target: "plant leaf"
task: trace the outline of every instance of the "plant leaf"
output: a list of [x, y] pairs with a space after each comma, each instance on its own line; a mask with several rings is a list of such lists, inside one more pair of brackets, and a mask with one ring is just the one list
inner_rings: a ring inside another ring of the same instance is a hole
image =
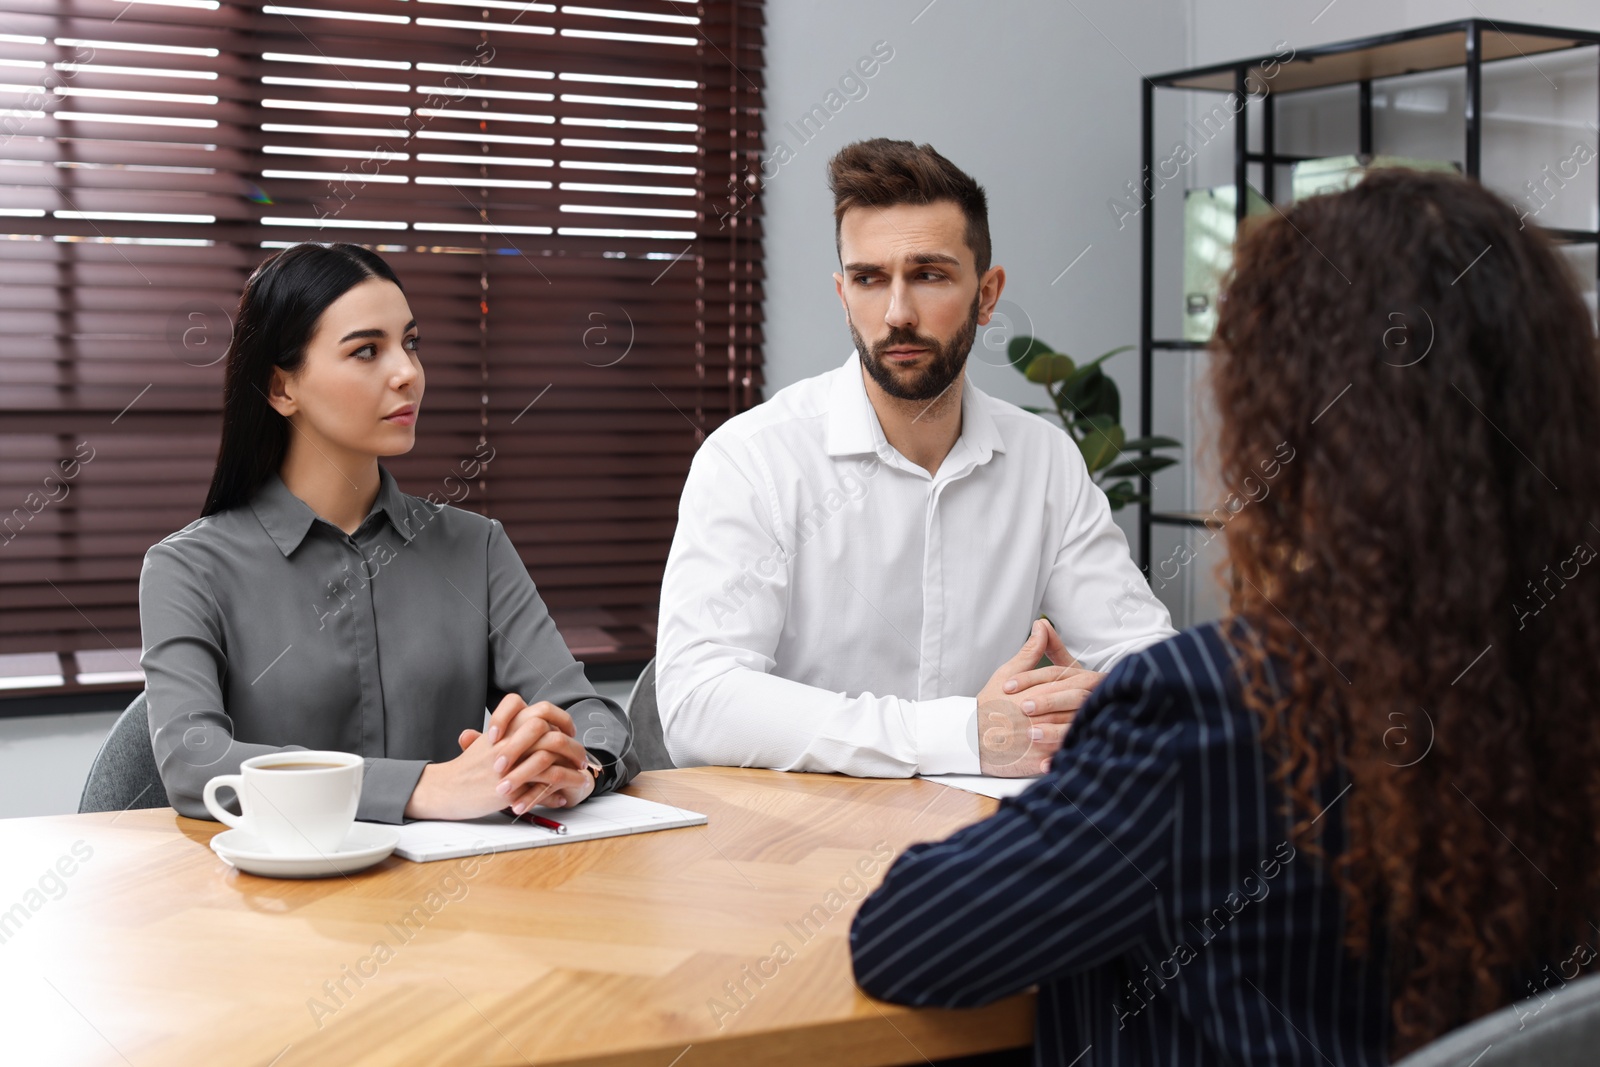
[[1145, 498], [1135, 491], [1131, 481], [1123, 480], [1104, 488], [1111, 510], [1117, 510], [1129, 504], [1142, 502]]
[[1065, 380], [1076, 370], [1076, 365], [1070, 357], [1062, 354], [1045, 352], [1035, 354], [1024, 373], [1029, 381], [1047, 385]]
[[1065, 382], [1063, 388], [1069, 390], [1069, 396], [1075, 391], [1096, 388], [1093, 383], [1105, 374], [1099, 365], [1107, 358], [1130, 349], [1134, 346], [1123, 346], [1105, 353], [1091, 361], [1080, 365], [1074, 375]]
[[1095, 430], [1109, 430], [1118, 424], [1111, 415], [1102, 413], [1085, 418], [1074, 419], [1075, 428], [1088, 432]]
[[1007, 346], [1008, 361], [1020, 372], [1026, 373], [1030, 364], [1039, 355], [1053, 351], [1047, 344], [1035, 337], [1020, 335], [1011, 339]]
[[1062, 389], [1066, 398], [1082, 417], [1102, 412], [1110, 414], [1120, 423], [1120, 393], [1114, 382], [1101, 370], [1100, 365], [1103, 361], [1122, 352], [1132, 350], [1135, 346], [1123, 345], [1108, 351], [1079, 367], [1077, 372], [1063, 384]]
[[1120, 426], [1113, 426], [1109, 430], [1097, 429], [1078, 442], [1079, 447], [1089, 471], [1094, 473], [1113, 461], [1120, 452], [1125, 435]]
[[1117, 464], [1103, 472], [1107, 477], [1136, 476], [1150, 475], [1159, 470], [1177, 463], [1178, 459], [1168, 456], [1143, 456]]
[[1141, 495], [1127, 497], [1107, 497], [1111, 510], [1116, 511], [1130, 504], [1143, 504], [1148, 503], [1148, 497]]
[[1104, 353], [1083, 365], [1086, 366], [1097, 366], [1106, 359], [1125, 351], [1133, 350], [1136, 346], [1132, 345], [1124, 345], [1112, 349]]
[[1077, 394], [1082, 391], [1087, 381], [1104, 373], [1096, 366], [1091, 364], [1078, 367], [1061, 385], [1061, 392], [1069, 398], [1075, 399]]
[[1156, 448], [1171, 447], [1182, 447], [1181, 442], [1171, 437], [1155, 435], [1156, 436], [1142, 437], [1129, 440], [1124, 447], [1126, 451], [1132, 452], [1136, 451], [1143, 452]]
[[1079, 417], [1086, 418], [1101, 414], [1108, 414], [1114, 422], [1120, 423], [1120, 393], [1113, 379], [1097, 371], [1087, 380], [1076, 396], [1069, 397]]

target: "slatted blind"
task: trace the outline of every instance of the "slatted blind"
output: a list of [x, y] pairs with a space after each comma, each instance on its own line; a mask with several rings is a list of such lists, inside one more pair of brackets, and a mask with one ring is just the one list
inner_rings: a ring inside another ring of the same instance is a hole
[[[374, 247], [396, 268], [420, 326], [427, 383], [414, 452], [384, 460], [408, 493], [437, 496], [503, 521], [576, 653], [589, 662], [639, 662], [652, 655], [659, 586], [683, 477], [704, 433], [761, 398], [761, 230], [753, 183], [762, 135], [762, 0], [598, 2], [581, 6], [490, 0], [340, 0], [308, 7], [192, 0], [0, 0], [0, 647], [14, 695], [138, 680], [137, 578], [145, 548], [198, 516], [217, 450], [224, 347], [246, 275], [271, 250], [303, 240], [346, 240]], [[455, 475], [490, 447], [495, 458], [470, 484]], [[55, 686], [48, 656], [65, 653]]]

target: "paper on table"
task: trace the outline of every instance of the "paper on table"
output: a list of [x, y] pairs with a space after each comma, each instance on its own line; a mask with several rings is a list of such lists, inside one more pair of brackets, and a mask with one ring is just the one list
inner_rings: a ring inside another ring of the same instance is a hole
[[1036, 781], [1036, 777], [1013, 778], [981, 775], [944, 774], [920, 776], [927, 780], [960, 789], [996, 798], [1010, 797], [1020, 794]]
[[618, 793], [588, 799], [573, 809], [534, 808], [534, 812], [565, 824], [568, 832], [562, 835], [501, 813], [465, 821], [416, 821], [397, 827], [401, 839], [394, 854], [419, 863], [489, 853], [570, 843], [578, 841], [705, 824], [707, 815]]

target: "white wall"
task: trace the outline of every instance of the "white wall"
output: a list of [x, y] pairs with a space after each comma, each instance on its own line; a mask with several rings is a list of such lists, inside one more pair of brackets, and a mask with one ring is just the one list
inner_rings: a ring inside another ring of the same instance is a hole
[[[1590, 28], [1600, 27], [1600, 5], [1588, 0], [1531, 3], [1506, 0], [1139, 0], [1012, 0], [979, 4], [976, 0], [770, 0], [768, 11], [768, 153], [791, 150], [766, 185], [768, 392], [836, 365], [850, 348], [830, 278], [836, 265], [825, 171], [827, 157], [848, 141], [880, 135], [930, 142], [989, 189], [995, 261], [1007, 267], [1006, 326], [1036, 334], [1074, 354], [1094, 354], [1137, 339], [1139, 259], [1135, 221], [1120, 229], [1106, 203], [1139, 173], [1138, 75], [1309, 46], [1472, 16]], [[1485, 77], [1485, 179], [1508, 193], [1563, 157], [1576, 136], [1593, 145], [1596, 91], [1593, 50], [1492, 66]], [[1204, 355], [1157, 354], [1156, 427], [1185, 441], [1185, 463], [1158, 478], [1157, 502], [1164, 510], [1211, 507], [1205, 472], [1210, 437], [1203, 408]], [[1404, 99], [1380, 88], [1375, 123], [1378, 150], [1461, 159], [1461, 74], [1409, 79]], [[1197, 557], [1157, 592], [1182, 625], [1217, 616], [1223, 607], [1214, 576], [1222, 542], [1178, 527], [1155, 528], [1152, 559], [1169, 559], [1183, 545]], [[1330, 156], [1356, 150], [1354, 89], [1281, 100], [1280, 148]], [[1158, 200], [1157, 335], [1176, 336], [1181, 232], [1178, 200]], [[884, 40], [895, 57], [803, 144], [788, 125], [824, 101], [843, 73]], [[981, 333], [968, 366], [978, 386], [1017, 403], [1038, 404], [1042, 394], [1003, 363], [1005, 328]], [[1190, 187], [1231, 182], [1231, 136], [1210, 144], [1183, 177]], [[1542, 222], [1593, 227], [1591, 194], [1552, 203]], [[1177, 94], [1158, 93], [1158, 158], [1187, 116]], [[1134, 425], [1138, 400], [1136, 355], [1128, 352], [1112, 366], [1123, 392], [1125, 424]], [[1593, 253], [1582, 254], [1579, 268], [1593, 276]], [[1132, 541], [1132, 509], [1118, 516]], [[1064, 277], [1059, 272], [1088, 249]]]
[[[766, 185], [768, 392], [837, 365], [850, 349], [830, 279], [836, 264], [824, 164], [848, 141], [882, 135], [929, 142], [987, 186], [996, 261], [1008, 269], [1002, 311], [1014, 326], [1078, 355], [1137, 341], [1139, 257], [1135, 224], [1119, 230], [1106, 202], [1139, 175], [1138, 76], [1273, 52], [1281, 40], [1297, 48], [1469, 16], [1600, 29], [1600, 5], [1590, 0], [1295, 0], [988, 0], [769, 0], [767, 30], [768, 148], [783, 140], [793, 153]], [[1493, 70], [1486, 80], [1485, 177], [1508, 193], [1558, 159], [1577, 137], [1595, 145], [1596, 69], [1592, 49], [1581, 58], [1546, 57]], [[73, 811], [88, 765], [113, 714], [0, 720], [0, 817]], [[1410, 100], [1386, 98], [1375, 121], [1379, 150], [1450, 153], [1460, 141], [1425, 110], [1441, 102], [1459, 112], [1459, 75], [1419, 80]], [[1354, 150], [1352, 104], [1336, 95], [1283, 105], [1284, 149], [1330, 154]], [[1157, 429], [1173, 431], [1204, 458], [1203, 412], [1196, 410], [1204, 359], [1181, 355], [1158, 365]], [[839, 79], [882, 40], [895, 54], [806, 144], [785, 128], [838, 89]], [[1043, 394], [1003, 364], [1005, 332], [981, 335], [969, 365], [980, 387], [1015, 402], [1037, 404]], [[1180, 624], [1214, 616], [1219, 605], [1210, 583], [1215, 544], [1163, 595]], [[1189, 185], [1230, 181], [1230, 145], [1220, 143], [1195, 163]], [[1541, 220], [1575, 226], [1595, 226], [1592, 195], [1559, 200]], [[1159, 484], [1161, 506], [1198, 504], [1191, 462]], [[1123, 390], [1125, 422], [1133, 424], [1138, 402], [1136, 357], [1128, 352], [1111, 369]], [[1158, 528], [1153, 554], [1160, 560], [1187, 534]], [[1182, 119], [1162, 117], [1161, 146]]]
[[[766, 393], [837, 366], [852, 348], [831, 278], [838, 266], [826, 172], [828, 157], [850, 141], [880, 136], [930, 143], [988, 190], [994, 262], [1005, 267], [1008, 279], [995, 324], [980, 333], [968, 366], [978, 387], [1016, 403], [1043, 407], [1047, 398], [1004, 361], [1009, 329], [1033, 334], [1078, 357], [1138, 342], [1138, 229], [1130, 224], [1119, 230], [1106, 202], [1139, 174], [1139, 77], [1186, 65], [1185, 6], [1178, 0], [1098, 0], [1007, 2], [956, 0], [769, 0], [767, 34], [767, 155], [765, 199], [767, 286]], [[787, 126], [822, 102], [846, 72], [882, 40], [894, 54], [868, 82], [866, 96], [844, 103], [815, 137], [803, 144]], [[1138, 414], [1137, 352], [1117, 356], [1110, 368], [1122, 391], [1124, 423], [1132, 427]], [[781, 141], [794, 153], [791, 160], [778, 153]]]
[[[836, 266], [825, 160], [845, 142], [886, 135], [932, 143], [989, 190], [995, 257], [1010, 276], [1000, 309], [1008, 320], [1070, 352], [1094, 354], [1138, 339], [1138, 252], [1135, 226], [1118, 233], [1104, 203], [1138, 173], [1138, 75], [1183, 66], [1187, 41], [1180, 0], [1130, 5], [1114, 0], [997, 3], [957, 0], [769, 0], [766, 55], [769, 150], [783, 139], [794, 154], [767, 183], [768, 392], [842, 363], [851, 348], [830, 278]], [[116, 713], [0, 720], [0, 817], [73, 812], [91, 760]], [[887, 41], [894, 56], [804, 145], [784, 126], [819, 105], [876, 42]], [[982, 334], [970, 364], [980, 387], [1020, 403], [1039, 404], [1044, 394], [1004, 364], [1005, 333]], [[1137, 413], [1137, 357], [1128, 352], [1112, 370], [1123, 387], [1125, 420]], [[1054, 286], [1051, 281], [1090, 244], [1094, 247]], [[598, 687], [622, 700], [627, 684]]]
[[[767, 155], [782, 141], [795, 153], [765, 185], [768, 343], [764, 352], [770, 391], [840, 364], [852, 347], [833, 288], [837, 261], [826, 173], [827, 158], [850, 141], [879, 136], [929, 143], [977, 179], [988, 190], [994, 261], [1008, 271], [1001, 310], [1063, 350], [1091, 355], [1138, 339], [1138, 250], [1135, 226], [1118, 231], [1104, 202], [1138, 174], [1138, 77], [1184, 65], [1186, 38], [1180, 0], [980, 3], [974, 0], [769, 0], [767, 36]], [[816, 137], [803, 145], [787, 126], [822, 101], [845, 72], [880, 40], [893, 47], [893, 56], [868, 83], [865, 97], [845, 104]], [[987, 350], [981, 331], [971, 370], [980, 388], [1037, 405], [1044, 394], [1003, 363], [1003, 351]], [[1131, 387], [1137, 378], [1133, 352], [1116, 365]], [[1090, 245], [1090, 251], [1058, 282], [1062, 270]]]
[[1187, 0], [1192, 18], [1189, 51], [1193, 65], [1216, 63], [1273, 51], [1273, 45], [1282, 39], [1302, 48], [1466, 18], [1510, 21], [1567, 28], [1600, 29], [1600, 7], [1591, 0], [1335, 0], [1331, 5], [1325, 0]]
[[[1600, 5], [1590, 0], [1313, 0], [1187, 0], [1190, 31], [1186, 65], [1206, 65], [1351, 39], [1473, 17], [1590, 30], [1600, 29]], [[1576, 142], [1594, 149], [1600, 142], [1596, 48], [1583, 49], [1491, 64], [1485, 68], [1482, 176], [1485, 183], [1530, 209], [1539, 205], [1527, 197], [1526, 184], [1569, 157]], [[1459, 70], [1378, 82], [1374, 88], [1374, 147], [1377, 152], [1462, 161], [1464, 76]], [[1170, 429], [1187, 444], [1186, 455], [1199, 461], [1166, 473], [1157, 489], [1193, 508], [1214, 506], [1216, 494], [1208, 491], [1210, 418], [1203, 386], [1205, 355], [1175, 356], [1171, 382], [1155, 389], [1158, 429]], [[1307, 94], [1286, 94], [1278, 100], [1278, 150], [1303, 155], [1343, 155], [1357, 150], [1356, 90], [1352, 87]], [[1157, 528], [1152, 553], [1158, 565], [1184, 546], [1199, 557], [1183, 569], [1179, 588], [1161, 593], [1185, 622], [1218, 616], [1225, 604], [1212, 577], [1223, 543], [1202, 533]], [[1590, 230], [1600, 224], [1596, 208], [1597, 177], [1591, 168], [1538, 213], [1539, 223]], [[1185, 176], [1186, 185], [1201, 186], [1232, 182], [1231, 136], [1209, 146]], [[1596, 262], [1592, 248], [1568, 250], [1573, 263], [1592, 288]], [[1176, 242], [1175, 213], [1157, 211], [1159, 241]], [[1158, 288], [1158, 322], [1163, 298]]]
[[[120, 713], [120, 699], [116, 710], [0, 719], [0, 819], [76, 813], [89, 768], [104, 738]], [[596, 691], [625, 705], [634, 681], [595, 682]]]
[[76, 812], [90, 765], [102, 741], [119, 714], [118, 710], [0, 719], [0, 818], [52, 815]]

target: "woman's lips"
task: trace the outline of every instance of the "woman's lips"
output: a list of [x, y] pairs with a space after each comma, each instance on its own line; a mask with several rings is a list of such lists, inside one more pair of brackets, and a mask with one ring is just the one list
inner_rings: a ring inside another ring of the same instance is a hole
[[414, 408], [406, 411], [385, 417], [383, 421], [387, 421], [399, 425], [414, 425], [416, 418], [416, 412]]

